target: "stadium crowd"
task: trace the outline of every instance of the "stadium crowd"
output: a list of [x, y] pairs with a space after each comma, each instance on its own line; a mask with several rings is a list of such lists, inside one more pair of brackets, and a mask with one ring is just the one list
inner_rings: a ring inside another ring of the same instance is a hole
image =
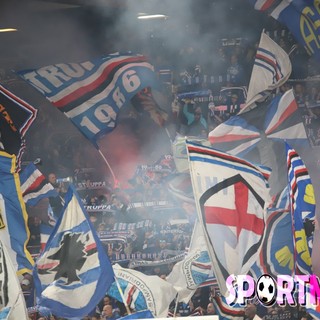
[[[32, 130], [24, 160], [28, 162], [40, 157], [42, 161], [41, 167], [48, 177], [53, 173], [60, 178], [70, 177], [69, 181], [59, 179], [53, 182], [63, 198], [68, 183], [73, 182], [76, 186], [87, 210], [111, 261], [119, 263], [124, 267], [130, 267], [149, 275], [157, 275], [165, 279], [172, 269], [175, 262], [173, 258], [184, 254], [189, 245], [196, 213], [194, 205], [187, 200], [174, 194], [171, 189], [172, 181], [180, 177], [171, 153], [161, 154], [157, 161], [138, 165], [133, 176], [128, 176], [124, 187], [113, 186], [112, 177], [91, 168], [92, 163], [104, 164], [99, 160], [87, 157], [96, 152], [83, 152], [83, 140], [75, 135], [65, 138], [65, 128], [59, 128], [50, 115], [38, 112], [40, 117], [35, 126], [46, 124], [47, 131], [51, 133], [45, 141], [37, 128]], [[193, 46], [187, 46], [179, 52], [184, 57], [183, 61], [190, 61], [189, 65], [171, 66], [168, 58], [161, 56], [151, 56], [163, 85], [161, 96], [165, 104], [161, 106], [169, 113], [174, 129], [170, 137], [172, 141], [177, 135], [186, 135], [206, 139], [211, 130], [238, 112], [245, 101], [246, 93], [254, 60], [257, 43], [246, 43], [244, 39], [235, 39], [228, 41], [222, 41], [214, 61], [203, 58], [206, 53], [199, 53]], [[293, 72], [289, 80], [280, 90], [284, 91], [293, 88], [310, 143], [314, 148], [320, 144], [320, 86], [319, 69], [295, 42], [286, 30], [270, 30], [270, 36], [286, 50], [292, 60]], [[211, 285], [198, 288], [188, 304], [179, 303], [176, 309], [173, 301], [169, 314], [179, 316], [206, 315], [217, 314], [212, 301], [219, 299], [219, 289]], [[289, 308], [272, 307], [264, 310], [258, 304], [250, 304], [244, 310], [246, 319], [255, 319], [256, 313], [263, 320], [292, 319], [310, 319], [303, 307]], [[127, 311], [124, 306], [107, 295], [91, 314], [82, 319], [90, 320], [105, 319], [113, 320], [125, 315]], [[41, 238], [40, 224], [45, 222], [46, 211], [39, 214], [43, 207], [29, 208], [30, 212], [29, 224], [30, 234], [29, 248], [36, 258], [40, 250]], [[126, 124], [130, 123], [143, 143], [149, 134], [139, 134], [143, 123], [131, 105], [130, 110], [119, 116], [118, 122]], [[31, 319], [58, 319], [54, 316], [43, 316], [36, 310], [32, 311], [32, 302], [29, 307]], [[31, 297], [29, 292], [32, 286], [32, 279], [22, 285], [29, 302]], [[50, 201], [54, 214], [59, 215], [60, 206]], [[187, 184], [182, 193], [187, 199], [190, 195]], [[203, 94], [189, 96], [184, 93], [205, 91]], [[163, 69], [169, 69], [168, 73], [162, 73]], [[149, 131], [152, 126], [144, 125]]]

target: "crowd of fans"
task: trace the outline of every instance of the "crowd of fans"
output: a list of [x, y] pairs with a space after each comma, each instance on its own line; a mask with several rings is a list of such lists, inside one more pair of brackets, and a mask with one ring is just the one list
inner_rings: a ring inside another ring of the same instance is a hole
[[[72, 133], [66, 140], [65, 128], [57, 128], [52, 116], [39, 112], [40, 118], [35, 126], [45, 126], [50, 134], [44, 142], [40, 130], [34, 129], [30, 134], [28, 147], [24, 159], [31, 161], [40, 156], [49, 181], [58, 189], [62, 198], [65, 193], [68, 183], [73, 182], [78, 189], [91, 220], [99, 235], [111, 261], [119, 263], [124, 267], [131, 267], [146, 274], [159, 276], [165, 279], [172, 269], [174, 263], [171, 259], [184, 253], [189, 245], [196, 213], [194, 205], [173, 195], [170, 190], [170, 181], [178, 174], [171, 154], [167, 154], [151, 164], [139, 165], [134, 175], [127, 178], [127, 185], [125, 189], [113, 185], [111, 177], [89, 169], [93, 162], [99, 165], [102, 161], [89, 157], [97, 152], [83, 152], [83, 140]], [[172, 66], [166, 75], [160, 72], [169, 61], [152, 57], [159, 64], [155, 66], [163, 80], [163, 90], [161, 94], [166, 97], [167, 105], [161, 106], [167, 111], [174, 126], [174, 135], [170, 137], [173, 141], [176, 134], [206, 138], [211, 130], [231, 116], [237, 114], [245, 102], [246, 92], [254, 59], [256, 44], [245, 43], [241, 39], [218, 48], [213, 61], [201, 61], [202, 56], [191, 46], [181, 49], [182, 60], [196, 62], [186, 66], [179, 66], [178, 70]], [[273, 37], [288, 53], [293, 63], [293, 73], [290, 79], [280, 90], [284, 91], [293, 88], [310, 143], [314, 148], [320, 144], [320, 83], [316, 77], [319, 70], [287, 33], [278, 32], [278, 37]], [[216, 313], [212, 300], [219, 298], [218, 289], [214, 286], [206, 286], [198, 289], [188, 304], [179, 303], [176, 309], [175, 301], [170, 308], [170, 312], [180, 316]], [[271, 308], [260, 310], [259, 305], [251, 304], [245, 308], [246, 319], [253, 319], [257, 312], [264, 320], [289, 319], [308, 319], [303, 308]], [[92, 313], [83, 319], [116, 319], [126, 314], [125, 306], [107, 295]], [[30, 236], [29, 247], [36, 256], [40, 247], [40, 227], [44, 216], [30, 216], [29, 221]], [[119, 121], [125, 122], [129, 119], [136, 123], [136, 127], [142, 124], [133, 109], [120, 117]], [[61, 208], [57, 203], [50, 201], [54, 214], [59, 215]], [[62, 178], [69, 177], [69, 181], [53, 179], [52, 174]], [[200, 92], [204, 93], [189, 96], [184, 94], [188, 92]], [[33, 319], [44, 319], [35, 311]], [[139, 261], [150, 262], [139, 266]]]

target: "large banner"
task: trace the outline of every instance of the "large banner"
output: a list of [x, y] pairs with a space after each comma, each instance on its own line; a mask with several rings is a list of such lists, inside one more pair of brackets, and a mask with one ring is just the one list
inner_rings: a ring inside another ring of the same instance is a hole
[[25, 70], [18, 72], [21, 77], [32, 85], [38, 90], [56, 107], [65, 114], [82, 133], [95, 145], [98, 138], [105, 134], [110, 132], [115, 128], [117, 121], [117, 116], [121, 108], [135, 96], [138, 92], [147, 87], [154, 87], [157, 83], [157, 78], [152, 65], [148, 62], [144, 56], [130, 53], [121, 54], [116, 52], [98, 59], [77, 63], [64, 63], [46, 66], [39, 69], [31, 70]]

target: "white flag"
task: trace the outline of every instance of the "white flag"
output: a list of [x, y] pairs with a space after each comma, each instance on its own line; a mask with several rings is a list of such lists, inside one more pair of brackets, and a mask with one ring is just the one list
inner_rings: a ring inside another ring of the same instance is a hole
[[[137, 311], [145, 310], [147, 309], [151, 311], [155, 317], [167, 317], [169, 306], [176, 296], [177, 292], [171, 284], [157, 276], [149, 276], [137, 271], [131, 269], [123, 268], [117, 264], [113, 266], [113, 268], [116, 278], [123, 293], [125, 299], [125, 303], [131, 308]], [[116, 283], [113, 283], [108, 292], [109, 295], [119, 301], [123, 301], [117, 286]]]
[[1, 263], [0, 272], [0, 315], [1, 319], [12, 319], [27, 320], [29, 319], [25, 303], [24, 296], [23, 296], [19, 281], [16, 274], [16, 270], [12, 262], [7, 249], [0, 239], [0, 265]]
[[243, 113], [255, 107], [255, 102], [259, 102], [264, 101], [271, 92], [273, 90], [284, 84], [288, 79], [292, 70], [292, 66], [288, 54], [275, 42], [263, 32], [260, 41], [257, 51], [248, 90], [246, 105], [239, 113]]
[[195, 225], [188, 253], [185, 259], [175, 264], [171, 272], [167, 277], [166, 280], [173, 285], [178, 292], [179, 301], [186, 303], [188, 303], [194, 293], [201, 283], [205, 282], [212, 272], [212, 267], [203, 230], [197, 219]]
[[191, 177], [199, 220], [203, 228], [208, 250], [212, 263], [213, 270], [218, 282], [222, 294], [226, 295], [226, 280], [232, 273], [236, 276], [246, 274], [258, 257], [260, 251], [265, 230], [265, 209], [269, 204], [271, 199], [269, 194], [268, 181], [270, 170], [258, 167], [240, 158], [206, 147], [189, 142], [187, 142]]

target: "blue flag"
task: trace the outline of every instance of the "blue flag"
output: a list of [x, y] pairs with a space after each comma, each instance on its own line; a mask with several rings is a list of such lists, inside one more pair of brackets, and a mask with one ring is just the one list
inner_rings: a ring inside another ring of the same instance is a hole
[[297, 266], [301, 272], [308, 274], [312, 274], [312, 260], [311, 262], [313, 240], [315, 217], [315, 209], [316, 205], [314, 191], [312, 183], [307, 169], [301, 158], [294, 149], [293, 149], [286, 143], [288, 175], [288, 182], [290, 195], [291, 211], [292, 215], [295, 245], [295, 250], [297, 262]]
[[125, 316], [120, 318], [119, 320], [123, 320], [136, 319], [142, 319], [155, 318], [150, 310], [142, 310], [144, 311], [139, 311], [130, 315]]
[[320, 59], [320, 46], [319, 39], [320, 33], [319, 28], [320, 14], [317, 1], [305, 0], [249, 0], [254, 6], [256, 10], [263, 11], [274, 18], [287, 27], [301, 45], [303, 45], [306, 50], [310, 55], [314, 55], [318, 59]]
[[53, 314], [58, 316], [67, 318], [82, 317], [92, 311], [99, 302], [105, 295], [114, 278], [112, 266], [84, 209], [75, 188], [71, 184], [66, 195], [64, 209], [56, 224], [44, 250], [37, 261], [33, 271], [35, 287], [39, 305], [50, 309]]
[[82, 133], [97, 147], [96, 143], [99, 137], [112, 131], [116, 126], [117, 120], [117, 116], [121, 108], [133, 98], [138, 92], [147, 87], [154, 87], [158, 85], [158, 81], [152, 65], [148, 62], [144, 56], [130, 53], [121, 54], [116, 53], [105, 56], [101, 58], [80, 63], [68, 63], [52, 65], [35, 70], [26, 70], [18, 72], [20, 76], [31, 84], [43, 94], [56, 107], [65, 114]]
[[20, 275], [26, 272], [31, 272], [34, 262], [26, 246], [29, 240], [29, 231], [27, 225], [27, 220], [28, 218], [26, 208], [22, 196], [20, 185], [19, 176], [16, 172], [16, 157], [5, 152], [0, 151], [0, 237], [3, 243], [9, 248], [10, 248], [9, 253], [14, 266], [18, 273]]

